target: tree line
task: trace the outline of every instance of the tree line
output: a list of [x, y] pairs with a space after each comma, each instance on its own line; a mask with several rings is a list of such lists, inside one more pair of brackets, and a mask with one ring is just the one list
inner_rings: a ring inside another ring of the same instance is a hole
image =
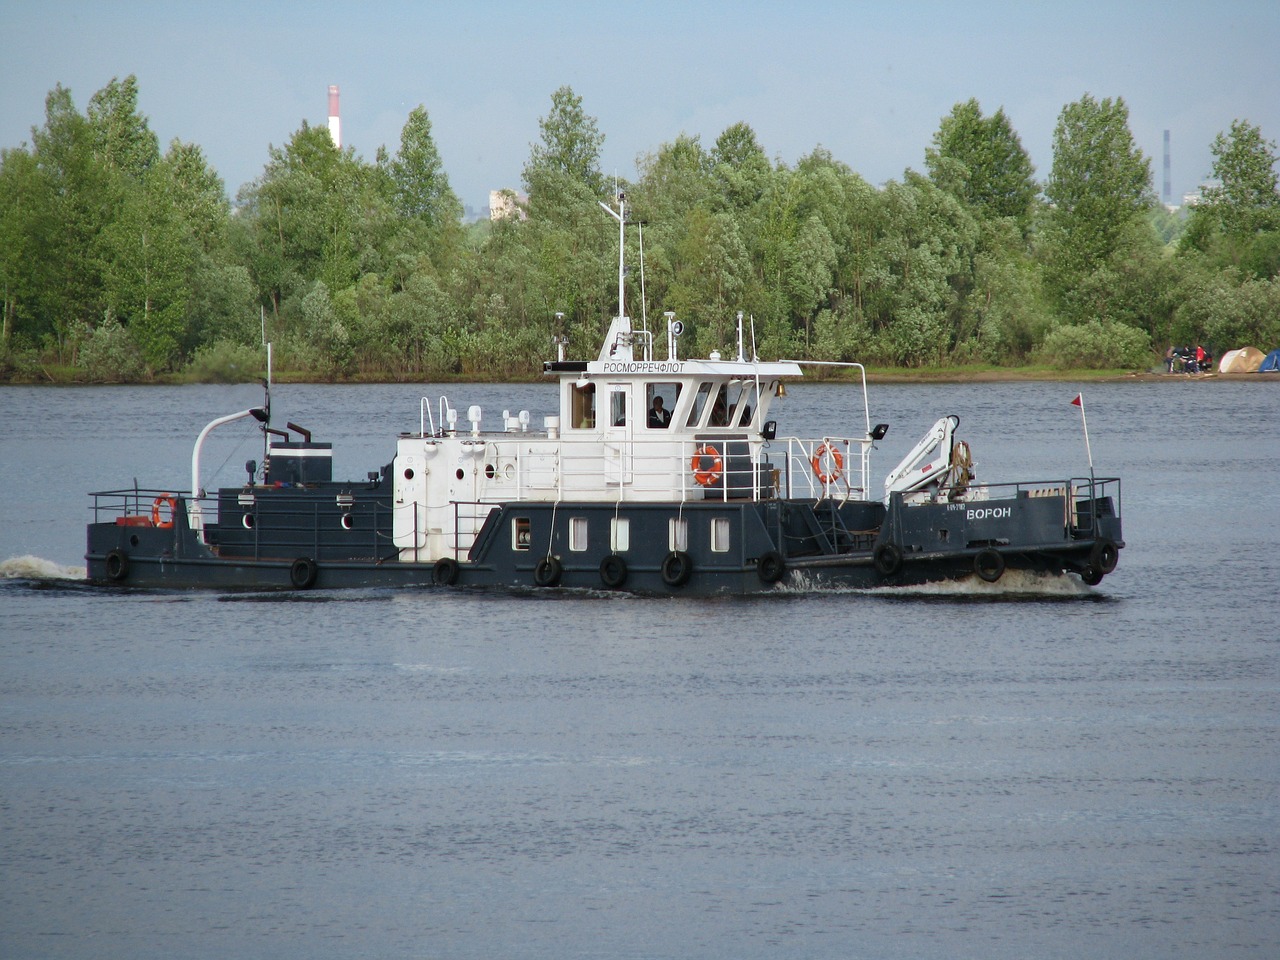
[[[31, 144], [0, 153], [0, 378], [121, 381], [179, 374], [199, 379], [247, 378], [262, 373], [262, 338], [274, 341], [278, 368], [314, 378], [442, 379], [526, 377], [548, 353], [552, 336], [567, 336], [589, 355], [616, 309], [616, 225], [597, 206], [621, 188], [643, 229], [628, 232], [628, 245], [643, 247], [648, 312], [675, 311], [684, 324], [686, 356], [730, 348], [739, 309], [752, 318], [759, 356], [848, 360], [893, 367], [984, 365], [1146, 369], [1173, 343], [1202, 343], [1214, 349], [1280, 345], [1280, 207], [1274, 143], [1239, 119], [1212, 142], [1214, 184], [1191, 210], [1172, 214], [1154, 200], [1150, 161], [1134, 143], [1124, 100], [1086, 96], [1063, 108], [1054, 131], [1052, 167], [1042, 184], [1003, 109], [985, 115], [976, 99], [954, 105], [924, 152], [924, 169], [875, 187], [820, 146], [791, 165], [771, 159], [748, 123], [733, 124], [709, 146], [684, 133], [638, 159], [636, 180], [616, 184], [599, 170], [604, 136], [569, 86], [555, 91], [523, 170], [516, 216], [465, 225], [423, 106], [409, 113], [395, 154], [381, 147], [371, 163], [334, 144], [326, 128], [303, 124], [232, 201], [199, 146], [174, 140], [164, 152], [137, 105], [138, 85], [132, 75], [95, 92], [82, 114], [61, 85], [50, 92]], [[628, 305], [639, 314], [639, 271], [628, 277]]]

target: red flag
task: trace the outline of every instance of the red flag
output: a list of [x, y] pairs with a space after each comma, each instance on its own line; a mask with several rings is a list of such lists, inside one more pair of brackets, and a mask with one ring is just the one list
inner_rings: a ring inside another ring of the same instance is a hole
[[1082, 406], [1082, 394], [1078, 394], [1071, 402], [1071, 405]]

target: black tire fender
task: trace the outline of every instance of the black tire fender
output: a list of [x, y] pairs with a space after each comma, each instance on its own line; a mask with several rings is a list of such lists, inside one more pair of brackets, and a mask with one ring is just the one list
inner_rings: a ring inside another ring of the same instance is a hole
[[666, 555], [661, 566], [661, 576], [664, 583], [671, 587], [683, 586], [691, 577], [693, 570], [693, 560], [687, 552], [674, 550]]
[[1089, 565], [1104, 576], [1114, 572], [1118, 562], [1118, 548], [1114, 541], [1104, 538], [1096, 541], [1091, 549]]
[[292, 562], [289, 572], [290, 580], [294, 588], [302, 590], [309, 589], [315, 584], [318, 573], [318, 566], [315, 560], [308, 557], [299, 557]]
[[873, 557], [873, 562], [876, 569], [883, 576], [890, 576], [898, 572], [902, 564], [902, 553], [900, 549], [891, 543], [882, 543], [875, 550]]
[[599, 568], [600, 577], [605, 586], [616, 589], [622, 586], [626, 582], [628, 571], [624, 558], [616, 554], [609, 554], [601, 562]]
[[989, 547], [980, 551], [974, 556], [973, 565], [975, 573], [985, 582], [994, 583], [998, 581], [1004, 573], [1006, 566], [1005, 558], [996, 550]]
[[1080, 576], [1085, 583], [1090, 586], [1096, 586], [1103, 580], [1103, 574], [1095, 567], [1090, 564], [1085, 566], [1080, 572]]
[[763, 583], [769, 584], [778, 583], [786, 574], [787, 570], [785, 560], [777, 550], [770, 550], [760, 556], [757, 561], [757, 575]]
[[563, 572], [563, 566], [557, 557], [548, 555], [539, 560], [534, 570], [534, 583], [540, 587], [553, 587], [559, 585]]
[[104, 564], [106, 575], [111, 581], [120, 582], [127, 578], [129, 570], [129, 563], [128, 556], [123, 550], [115, 549], [110, 551], [105, 555]]
[[440, 585], [452, 585], [457, 582], [460, 568], [457, 560], [451, 557], [440, 557], [433, 566], [432, 577], [433, 583]]

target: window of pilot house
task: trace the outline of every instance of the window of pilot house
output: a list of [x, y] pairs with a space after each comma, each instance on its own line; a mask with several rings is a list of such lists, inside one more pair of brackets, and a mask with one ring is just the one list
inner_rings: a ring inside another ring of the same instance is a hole
[[586, 551], [588, 543], [588, 520], [584, 517], [571, 517], [569, 524], [569, 550], [576, 552]]
[[609, 414], [609, 424], [613, 426], [625, 426], [627, 413], [626, 406], [626, 390], [621, 387], [614, 387], [610, 389], [609, 396], [610, 409]]
[[713, 427], [728, 425], [730, 411], [727, 385], [722, 384], [716, 392], [707, 425]]
[[711, 549], [715, 552], [727, 552], [730, 547], [730, 522], [728, 518], [713, 518], [711, 522]]
[[595, 425], [595, 384], [589, 382], [581, 386], [574, 385], [572, 389], [572, 425], [577, 428], [592, 429]]
[[700, 386], [691, 406], [690, 412], [685, 426], [694, 427], [699, 426], [713, 385], [708, 382], [704, 382]]
[[526, 518], [513, 518], [512, 527], [512, 549], [519, 551], [526, 551], [530, 549], [531, 535], [530, 520]]
[[669, 550], [674, 551], [684, 552], [688, 550], [688, 521], [683, 518], [670, 518], [669, 523]]
[[733, 425], [742, 426], [750, 422], [752, 412], [754, 393], [754, 381], [739, 381], [729, 385], [728, 391], [730, 415], [726, 421], [727, 425]]
[[647, 386], [646, 393], [647, 427], [653, 429], [667, 429], [670, 425], [671, 417], [680, 393], [680, 385], [675, 383], [655, 383]]
[[611, 549], [616, 553], [627, 551], [629, 547], [629, 518], [612, 518], [611, 523]]

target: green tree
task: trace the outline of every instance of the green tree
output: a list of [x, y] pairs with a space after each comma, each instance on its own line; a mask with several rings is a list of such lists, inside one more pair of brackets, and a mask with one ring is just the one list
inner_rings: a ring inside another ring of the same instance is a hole
[[1228, 134], [1218, 133], [1211, 147], [1214, 156], [1213, 175], [1217, 183], [1204, 190], [1203, 202], [1193, 207], [1182, 248], [1207, 254], [1215, 265], [1237, 267], [1262, 280], [1280, 273], [1280, 191], [1277, 187], [1275, 143], [1264, 138], [1260, 128], [1241, 120], [1234, 120]]
[[582, 106], [582, 99], [567, 85], [553, 92], [551, 111], [539, 121], [540, 141], [530, 145], [530, 156], [524, 168], [523, 179], [532, 201], [541, 192], [558, 192], [571, 183], [598, 199], [605, 196], [605, 180], [599, 168], [601, 150], [605, 137], [598, 131], [596, 118], [587, 115]]
[[933, 140], [933, 146], [926, 151], [926, 164], [934, 183], [966, 203], [984, 219], [1011, 217], [1024, 233], [1028, 230], [1038, 189], [1034, 179], [1034, 168], [1002, 107], [992, 117], [983, 117], [978, 100], [971, 100], [954, 106], [950, 114], [943, 118]]
[[1054, 161], [1044, 192], [1051, 206], [1046, 217], [1045, 242], [1046, 277], [1065, 314], [1072, 319], [1088, 319], [1088, 308], [1071, 300], [1071, 292], [1092, 273], [1101, 268], [1133, 242], [1134, 238], [1150, 233], [1144, 218], [1154, 199], [1150, 187], [1150, 161], [1135, 144], [1128, 126], [1128, 109], [1122, 98], [1097, 100], [1087, 93], [1081, 100], [1066, 106], [1060, 115], [1053, 138]]
[[119, 194], [110, 171], [99, 164], [95, 155], [95, 134], [87, 120], [76, 111], [70, 91], [59, 85], [47, 96], [45, 126], [33, 131], [32, 153], [37, 165], [40, 187], [30, 221], [24, 268], [30, 277], [30, 308], [35, 336], [50, 338], [60, 361], [73, 360], [80, 330], [91, 329], [106, 318], [102, 292], [102, 270], [94, 243], [112, 217]]
[[433, 250], [456, 247], [460, 241], [462, 204], [451, 188], [431, 132], [431, 123], [425, 108], [419, 104], [410, 114], [402, 131], [399, 151], [387, 166], [393, 189], [394, 209], [399, 216], [418, 227], [422, 244]]
[[92, 96], [87, 107], [86, 116], [92, 136], [94, 154], [100, 165], [136, 182], [160, 159], [157, 136], [150, 130], [147, 119], [138, 112], [138, 87], [135, 75], [129, 75], [123, 81], [113, 78], [107, 85]]

